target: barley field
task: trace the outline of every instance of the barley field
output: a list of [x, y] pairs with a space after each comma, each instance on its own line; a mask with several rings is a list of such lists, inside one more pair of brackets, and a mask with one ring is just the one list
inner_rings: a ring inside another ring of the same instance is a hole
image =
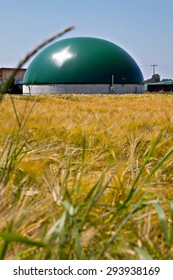
[[87, 259], [115, 259], [119, 260], [150, 259], [173, 259], [173, 94], [115, 95], [70, 95], [38, 96], [29, 96], [5, 95], [0, 105], [0, 259], [33, 259], [37, 260], [52, 259]]

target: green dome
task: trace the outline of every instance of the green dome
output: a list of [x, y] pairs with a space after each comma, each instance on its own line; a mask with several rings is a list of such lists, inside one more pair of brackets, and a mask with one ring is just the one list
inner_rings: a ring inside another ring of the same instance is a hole
[[139, 84], [143, 83], [143, 76], [140, 69], [132, 57], [124, 50], [115, 44], [102, 39], [80, 37], [78, 38], [70, 38], [59, 41], [49, 46], [42, 51], [33, 59], [26, 72], [24, 78], [24, 84], [110, 84], [112, 80], [112, 75], [114, 75], [114, 84], [120, 84], [124, 83], [129, 84]]

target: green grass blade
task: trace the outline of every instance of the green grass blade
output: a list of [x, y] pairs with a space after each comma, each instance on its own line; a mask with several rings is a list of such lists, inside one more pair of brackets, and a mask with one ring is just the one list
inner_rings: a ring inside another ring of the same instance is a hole
[[82, 159], [81, 170], [79, 179], [76, 191], [77, 195], [79, 192], [82, 180], [84, 166], [85, 164], [85, 160], [86, 146], [86, 135], [84, 135], [83, 140], [83, 146]]
[[163, 164], [164, 163], [166, 162], [169, 157], [173, 154], [173, 146], [165, 155], [158, 163], [151, 171], [150, 173], [145, 179], [142, 184], [142, 186], [150, 180], [151, 178], [155, 173]]
[[117, 236], [127, 223], [137, 210], [138, 209], [140, 209], [140, 205], [141, 205], [145, 196], [145, 194], [143, 194], [136, 204], [133, 207], [129, 212], [129, 213], [124, 215], [124, 217], [122, 217], [122, 221], [118, 227], [116, 229], [114, 233], [111, 238], [109, 238], [107, 242], [106, 241], [103, 247], [100, 251], [100, 252], [97, 257], [96, 259], [100, 259], [104, 254], [109, 247], [114, 241], [117, 237]]
[[[5, 161], [2, 167], [2, 171], [0, 179], [0, 183], [2, 181], [6, 181], [6, 178], [4, 178], [9, 176], [9, 175], [7, 171], [8, 168], [7, 168], [10, 161], [10, 156], [12, 152], [12, 148], [14, 143], [14, 135], [12, 135], [12, 136], [8, 138], [6, 146], [7, 152], [6, 156]], [[7, 176], [6, 174], [7, 172]]]
[[7, 149], [8, 145], [9, 145], [10, 137], [8, 137], [2, 150], [0, 156], [0, 158], [1, 160], [4, 154]]
[[[148, 181], [149, 183], [149, 181], [156, 172], [167, 160], [173, 153], [173, 148], [171, 148], [165, 155], [162, 159], [161, 157], [161, 159], [151, 171], [149, 175], [145, 177], [145, 178], [139, 186], [139, 188], [138, 186], [135, 190], [134, 188], [133, 196], [135, 196], [142, 188]], [[128, 199], [126, 202], [126, 204], [129, 200], [129, 196]]]
[[135, 250], [138, 254], [141, 260], [153, 260], [152, 256], [147, 252], [143, 249], [139, 247], [136, 247]]
[[4, 181], [6, 184], [9, 179], [11, 174], [11, 172], [14, 168], [16, 164], [20, 162], [27, 152], [26, 149], [24, 152], [24, 149], [28, 140], [28, 137], [23, 143], [19, 143], [19, 140], [18, 135], [13, 135], [10, 137], [9, 144], [6, 148], [7, 150], [6, 160], [5, 158], [4, 166], [2, 166], [2, 171], [0, 175], [0, 181]]
[[170, 245], [173, 240], [173, 200], [172, 200], [170, 201], [169, 202], [170, 206], [171, 218], [171, 226], [169, 240]]
[[0, 232], [0, 237], [4, 239], [5, 241], [9, 243], [14, 242], [25, 244], [30, 246], [34, 246], [43, 247], [48, 246], [44, 243], [39, 241], [34, 241], [30, 239], [14, 233], [8, 232], [3, 231], [5, 232]]
[[159, 218], [163, 233], [166, 243], [169, 244], [168, 228], [166, 216], [164, 211], [160, 204], [156, 203], [154, 203], [154, 206], [156, 210], [158, 217]]
[[73, 205], [72, 205], [67, 201], [63, 201], [62, 204], [65, 209], [67, 212], [69, 216], [75, 216], [77, 214], [78, 208], [77, 207], [73, 207]]
[[25, 127], [25, 126], [32, 112], [38, 97], [39, 96], [35, 96], [34, 100], [33, 101], [32, 105], [28, 113], [27, 114], [26, 118], [24, 120], [24, 116], [23, 119], [21, 121], [20, 131], [21, 130]]
[[21, 122], [20, 122], [19, 118], [15, 104], [13, 98], [11, 94], [10, 97], [12, 104], [14, 112], [16, 119], [17, 122], [19, 127], [21, 126]]
[[100, 185], [104, 178], [105, 174], [104, 171], [99, 178], [94, 184], [91, 189], [86, 196], [84, 200], [84, 204], [86, 204], [91, 198], [98, 186], [100, 186]]
[[101, 187], [97, 188], [100, 185], [98, 184], [97, 183], [96, 188], [95, 185], [94, 184], [94, 189], [96, 189], [96, 190], [95, 194], [91, 197], [91, 199], [90, 203], [89, 203], [84, 215], [83, 216], [83, 217], [80, 223], [80, 227], [82, 228], [86, 221], [90, 212], [93, 207], [97, 202], [108, 186], [114, 175], [112, 175], [105, 184]]
[[66, 209], [65, 212], [64, 210], [61, 216], [53, 225], [49, 230], [46, 235], [45, 238], [46, 241], [49, 241], [53, 239], [57, 239], [60, 234], [64, 231], [65, 227], [65, 226], [67, 215]]
[[82, 247], [80, 238], [80, 234], [78, 229], [76, 229], [75, 238], [75, 242], [76, 252], [76, 256], [78, 260], [81, 260], [82, 258]]
[[6, 240], [5, 239], [1, 246], [0, 251], [0, 260], [3, 260], [5, 257], [8, 247], [9, 242]]
[[125, 206], [131, 199], [135, 194], [138, 189], [138, 187], [136, 190], [137, 181], [138, 183], [139, 179], [141, 176], [146, 166], [149, 161], [149, 160], [153, 153], [158, 143], [160, 142], [162, 134], [160, 133], [156, 139], [152, 144], [148, 152], [140, 169], [138, 174], [137, 175], [132, 185], [128, 195], [124, 203]]

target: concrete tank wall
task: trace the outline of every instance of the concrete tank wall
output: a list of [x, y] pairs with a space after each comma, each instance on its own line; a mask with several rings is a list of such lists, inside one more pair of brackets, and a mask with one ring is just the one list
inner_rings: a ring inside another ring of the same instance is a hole
[[144, 87], [143, 85], [135, 84], [124, 84], [126, 85], [119, 84], [111, 86], [107, 84], [57, 84], [53, 84], [51, 85], [23, 85], [23, 94], [37, 95], [38, 94], [66, 94], [70, 93], [79, 94], [106, 94], [113, 93], [117, 94], [134, 93], [143, 93], [144, 91]]

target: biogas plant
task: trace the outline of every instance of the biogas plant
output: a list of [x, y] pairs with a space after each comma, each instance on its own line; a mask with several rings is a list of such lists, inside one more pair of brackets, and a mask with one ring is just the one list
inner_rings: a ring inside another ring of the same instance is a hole
[[89, 94], [98, 93], [102, 94], [117, 93], [143, 93], [144, 89], [144, 79], [141, 70], [135, 61], [127, 52], [117, 45], [111, 42], [102, 39], [86, 37], [79, 37], [75, 38], [70, 38], [59, 41], [49, 46], [39, 53], [33, 60], [29, 66], [24, 76], [23, 87], [23, 93], [32, 95], [41, 94], [54, 94], [59, 93], [64, 94], [68, 93]]

